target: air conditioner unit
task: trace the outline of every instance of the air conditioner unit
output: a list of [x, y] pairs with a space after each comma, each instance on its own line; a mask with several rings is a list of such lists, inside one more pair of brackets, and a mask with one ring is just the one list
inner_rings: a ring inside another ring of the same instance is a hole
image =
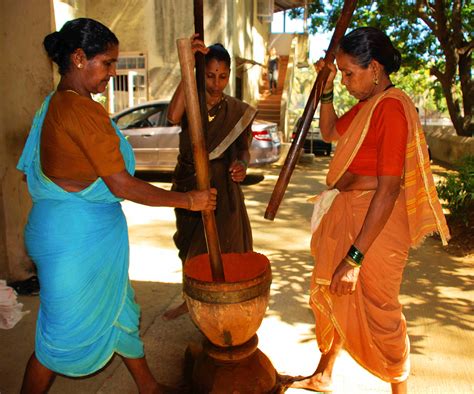
[[271, 22], [273, 18], [274, 8], [274, 0], [258, 0], [257, 3], [257, 16], [263, 19], [264, 21]]

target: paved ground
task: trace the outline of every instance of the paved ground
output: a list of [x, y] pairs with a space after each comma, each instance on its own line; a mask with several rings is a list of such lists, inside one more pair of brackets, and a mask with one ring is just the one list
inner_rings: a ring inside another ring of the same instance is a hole
[[[255, 250], [265, 254], [272, 262], [273, 280], [269, 307], [259, 332], [260, 348], [271, 360], [278, 371], [291, 374], [308, 374], [313, 372], [319, 358], [313, 332], [314, 323], [312, 313], [307, 304], [312, 261], [308, 251], [310, 205], [305, 202], [307, 197], [322, 190], [328, 159], [320, 157], [312, 164], [298, 166], [275, 221], [270, 222], [262, 218], [279, 170], [273, 167], [255, 173], [244, 188], [254, 233]], [[401, 297], [408, 322], [412, 357], [412, 373], [409, 383], [410, 393], [474, 393], [474, 344], [473, 289], [474, 259], [449, 256], [436, 239], [428, 238], [424, 245], [411, 253], [405, 274]], [[130, 273], [142, 311], [141, 329], [149, 362], [154, 373], [161, 382], [176, 386], [182, 378], [184, 351], [190, 340], [200, 340], [200, 334], [187, 315], [171, 322], [162, 321], [161, 315], [165, 310], [181, 302], [181, 268], [171, 238], [174, 231], [174, 212], [167, 208], [149, 208], [126, 202], [124, 208], [129, 223], [131, 246], [131, 266]], [[20, 300], [31, 313], [23, 318], [14, 329], [0, 331], [0, 394], [18, 393], [25, 364], [33, 348], [35, 320], [38, 303], [38, 297], [20, 297]], [[136, 389], [121, 360], [117, 356], [107, 367], [92, 377], [81, 379], [57, 378], [50, 393], [135, 393]], [[344, 353], [335, 365], [335, 393], [389, 393], [389, 385], [370, 375]], [[161, 187], [170, 187], [168, 182], [160, 182]], [[305, 392], [301, 390], [287, 390], [288, 393]]]

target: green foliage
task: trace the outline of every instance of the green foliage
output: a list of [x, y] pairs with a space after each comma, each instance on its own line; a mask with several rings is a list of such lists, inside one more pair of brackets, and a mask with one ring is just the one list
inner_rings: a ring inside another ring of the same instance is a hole
[[[429, 94], [424, 93], [429, 102], [423, 103], [423, 108], [430, 109], [434, 107], [443, 113], [449, 106], [451, 118], [459, 135], [471, 135], [473, 106], [472, 95], [473, 84], [472, 77], [472, 58], [474, 31], [474, 6], [472, 1], [464, 0], [438, 0], [434, 1], [412, 0], [359, 0], [348, 30], [361, 26], [372, 26], [377, 27], [388, 34], [394, 45], [402, 54], [402, 64], [405, 69], [401, 84], [396, 84], [403, 89], [405, 84], [410, 85], [406, 92], [413, 97], [420, 97], [421, 85], [417, 85], [421, 76], [426, 76], [429, 70], [437, 79], [424, 78], [431, 86], [424, 86]], [[317, 0], [308, 4], [309, 21], [308, 28], [311, 33], [333, 30], [345, 0]], [[299, 18], [303, 16], [303, 9], [295, 9], [290, 12], [290, 17]], [[407, 81], [413, 75], [413, 81]]]
[[[405, 65], [412, 69], [425, 68], [434, 61], [444, 64], [444, 55], [440, 45], [430, 28], [418, 17], [416, 0], [358, 0], [357, 8], [353, 16], [348, 30], [361, 26], [375, 26], [388, 33], [395, 46], [402, 52]], [[308, 15], [310, 15], [310, 22], [308, 26], [310, 33], [316, 33], [322, 31], [330, 31], [334, 28], [345, 0], [333, 0], [324, 5], [320, 0], [309, 3], [308, 8]], [[466, 42], [472, 40], [474, 28], [474, 7], [468, 0], [462, 6], [462, 34]], [[455, 23], [452, 19], [453, 0], [443, 1], [446, 20], [448, 24], [448, 29], [452, 29]], [[303, 9], [296, 9], [289, 13], [292, 18], [301, 18], [303, 14]], [[427, 12], [433, 23], [437, 23], [432, 12], [431, 4]]]
[[342, 85], [341, 80], [341, 74], [337, 73], [334, 83], [334, 107], [338, 116], [340, 116], [349, 110], [353, 106], [357, 103], [357, 99], [350, 95], [346, 88]]
[[470, 155], [463, 158], [457, 172], [448, 175], [445, 180], [439, 182], [436, 187], [437, 188], [438, 196], [445, 201], [445, 205], [453, 216], [461, 217], [467, 225], [468, 216], [469, 211], [474, 208], [474, 156]]
[[446, 102], [439, 84], [434, 83], [434, 77], [430, 76], [429, 70], [423, 70], [415, 71], [403, 66], [397, 73], [392, 76], [392, 80], [394, 84], [408, 94], [412, 99], [417, 107], [421, 109], [423, 114], [429, 114], [437, 112], [448, 116]]

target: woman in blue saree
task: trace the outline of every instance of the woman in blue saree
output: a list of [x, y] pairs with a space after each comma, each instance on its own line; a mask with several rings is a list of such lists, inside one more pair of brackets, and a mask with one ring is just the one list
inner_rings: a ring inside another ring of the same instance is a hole
[[91, 100], [91, 94], [103, 92], [110, 77], [115, 76], [115, 66], [118, 56], [118, 39], [108, 28], [96, 21], [84, 17], [66, 23], [62, 29], [47, 36], [43, 43], [51, 59], [58, 64], [61, 79], [56, 90], [47, 97], [35, 118], [18, 166], [25, 174], [33, 205], [25, 231], [26, 249], [37, 267], [41, 287], [35, 346], [35, 350], [27, 364], [21, 393], [43, 393], [47, 391], [57, 373], [72, 377], [89, 375], [104, 367], [115, 352], [122, 356], [141, 393], [159, 393], [164, 388], [153, 377], [146, 362], [142, 342], [139, 336], [139, 307], [134, 300], [134, 293], [128, 277], [129, 249], [127, 224], [119, 202], [124, 199], [151, 206], [168, 206], [193, 210], [216, 209], [216, 190], [182, 193], [167, 191], [153, 186], [134, 177], [134, 157], [130, 146], [101, 105]]

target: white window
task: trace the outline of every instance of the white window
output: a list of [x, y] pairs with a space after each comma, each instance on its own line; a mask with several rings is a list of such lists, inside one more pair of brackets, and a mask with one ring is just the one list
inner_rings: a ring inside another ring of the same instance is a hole
[[115, 113], [129, 107], [148, 101], [147, 64], [146, 54], [141, 53], [121, 53], [117, 63], [117, 75], [110, 80], [108, 88], [108, 109], [110, 113]]

